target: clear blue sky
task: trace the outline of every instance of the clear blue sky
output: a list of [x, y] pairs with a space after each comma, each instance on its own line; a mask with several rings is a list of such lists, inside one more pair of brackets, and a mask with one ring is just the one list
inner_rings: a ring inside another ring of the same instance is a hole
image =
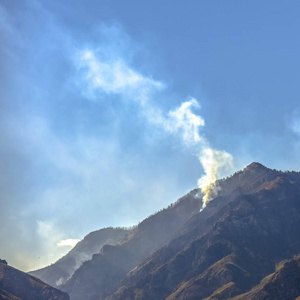
[[[254, 161], [260, 162], [271, 168], [300, 171], [300, 55], [300, 1], [264, 1], [120, 0], [64, 0], [27, 1], [1, 0], [0, 5], [0, 152], [0, 235], [1, 239], [0, 256], [14, 266], [27, 270], [51, 263], [71, 248], [56, 246], [59, 241], [70, 238], [79, 239], [91, 231], [108, 226], [126, 226], [135, 224], [154, 212], [168, 205], [197, 185], [197, 181], [205, 172], [198, 146], [190, 140], [186, 130], [193, 130], [199, 134], [200, 144], [232, 156], [232, 166], [216, 175], [226, 176]], [[174, 122], [183, 103], [190, 103], [189, 116], [197, 116], [196, 121], [205, 122], [205, 126], [192, 127]]]

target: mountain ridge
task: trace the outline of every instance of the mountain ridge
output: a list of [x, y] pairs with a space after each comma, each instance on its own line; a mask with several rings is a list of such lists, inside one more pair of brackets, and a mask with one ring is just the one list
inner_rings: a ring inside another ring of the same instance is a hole
[[91, 259], [93, 254], [99, 252], [104, 245], [109, 244], [114, 245], [122, 242], [126, 237], [130, 233], [131, 229], [123, 228], [115, 228], [109, 227], [98, 230], [91, 232], [83, 238], [84, 239], [77, 243], [75, 247], [68, 252], [68, 253], [53, 264], [44, 268], [28, 272], [28, 274], [35, 276], [46, 282], [51, 286], [58, 287], [66, 282], [80, 266], [84, 262]]
[[[103, 247], [101, 253], [94, 255], [91, 261], [85, 262], [74, 274], [62, 289], [71, 294], [72, 300], [81, 299], [86, 297], [86, 291], [95, 291], [95, 295], [91, 295], [91, 297], [104, 297], [105, 293], [134, 267], [139, 264], [151, 254], [162, 246], [178, 229], [190, 216], [200, 210], [201, 204], [199, 200], [196, 196], [196, 191], [192, 191], [187, 195], [179, 199], [176, 203], [168, 208], [148, 217], [137, 226], [125, 242], [121, 245], [113, 246], [107, 245]], [[93, 280], [86, 280], [87, 273]], [[97, 282], [94, 278], [98, 278]]]
[[8, 265], [6, 262], [0, 261], [0, 299], [15, 300], [70, 300], [69, 295], [44, 283], [39, 279], [27, 274]]
[[[148, 260], [148, 264], [152, 264], [152, 268], [146, 270], [142, 276], [144, 266], [139, 269], [142, 274], [132, 273], [123, 281], [123, 286], [119, 287], [118, 291], [107, 299], [112, 300], [121, 299], [125, 296], [130, 295], [128, 299], [162, 299], [167, 298], [168, 300], [177, 299], [195, 299], [207, 297], [217, 289], [223, 286], [216, 286], [212, 289], [204, 292], [204, 287], [211, 286], [206, 280], [205, 274], [214, 263], [218, 265], [218, 260], [231, 255], [243, 261], [246, 255], [253, 265], [246, 268], [250, 269], [245, 273], [252, 276], [252, 284], [255, 284], [264, 274], [258, 274], [261, 267], [266, 272], [270, 272], [274, 266], [275, 260], [284, 254], [289, 256], [300, 250], [299, 241], [296, 246], [289, 242], [294, 239], [299, 239], [300, 231], [291, 236], [291, 225], [286, 231], [287, 237], [290, 230], [290, 241], [286, 240], [283, 235], [278, 236], [273, 231], [276, 229], [271, 225], [285, 216], [287, 224], [289, 220], [285, 214], [279, 219], [280, 211], [273, 209], [273, 213], [279, 215], [275, 219], [268, 215], [269, 209], [272, 209], [271, 201], [275, 198], [278, 204], [286, 199], [284, 192], [296, 192], [298, 198], [300, 194], [300, 188], [289, 181], [289, 186], [286, 187], [287, 182], [284, 180], [278, 185], [271, 190], [265, 189], [264, 185], [266, 181], [261, 181], [261, 189], [257, 189], [256, 193], [236, 196], [234, 201], [229, 201], [228, 205], [216, 213], [223, 216], [214, 215], [215, 222], [211, 220], [212, 224], [210, 231], [197, 238], [185, 240], [181, 237], [177, 238], [182, 245], [173, 256], [170, 255], [168, 260], [161, 251]], [[270, 249], [270, 254], [273, 250], [274, 259], [264, 259], [259, 261], [258, 256], [256, 256], [256, 260], [251, 259], [251, 252], [259, 251], [260, 255], [264, 254], [264, 249], [254, 247], [256, 242], [254, 233], [255, 227], [261, 226], [262, 230], [259, 230], [257, 234], [260, 239], [266, 238], [264, 230], [269, 233], [268, 239], [268, 243], [264, 245], [265, 249]], [[189, 257], [191, 261], [189, 264], [185, 259], [184, 265], [191, 265], [186, 272], [193, 271], [185, 279], [175, 280], [176, 276], [182, 276], [185, 269], [181, 263], [182, 257]], [[296, 199], [289, 199], [291, 206], [297, 209], [297, 214], [290, 214], [296, 217], [296, 225], [300, 224], [300, 212], [299, 197], [296, 204], [292, 202]], [[178, 285], [178, 289], [173, 292], [172, 296], [168, 296], [172, 289], [163, 294], [161, 288], [167, 289], [168, 284], [174, 286]], [[280, 242], [277, 248], [281, 248], [284, 244], [288, 245], [291, 249], [277, 249], [277, 254], [272, 248], [277, 245], [278, 240]], [[201, 282], [202, 291], [197, 290], [197, 296], [190, 292]], [[193, 261], [193, 257], [197, 253], [195, 249], [198, 249], [202, 262]], [[222, 271], [229, 278], [235, 275], [234, 271], [229, 271], [223, 268]], [[248, 231], [242, 227], [247, 222], [242, 218], [248, 218], [251, 225]], [[234, 288], [235, 292], [244, 290], [251, 287], [245, 287], [241, 286]], [[239, 226], [241, 226], [249, 236], [245, 239]], [[252, 250], [248, 253], [242, 253], [245, 245]], [[232, 243], [234, 235], [234, 229], [239, 235], [234, 243]], [[239, 240], [247, 242], [243, 247], [238, 245]], [[174, 270], [174, 265], [179, 264], [180, 267], [177, 273]], [[259, 225], [256, 221], [263, 222], [264, 218], [269, 221]], [[148, 287], [141, 288], [142, 282], [146, 282]], [[142, 293], [143, 290], [143, 298], [138, 298], [137, 293]], [[165, 248], [164, 252], [169, 254], [171, 253], [170, 249]], [[279, 172], [270, 177], [277, 179]], [[192, 276], [193, 272], [199, 273], [198, 277]], [[249, 271], [257, 264], [256, 270]], [[167, 281], [161, 281], [164, 277], [169, 278]], [[245, 266], [237, 268], [245, 271]], [[172, 248], [176, 241], [171, 241]], [[184, 289], [180, 282], [185, 282]], [[236, 222], [241, 222], [234, 225], [232, 219]], [[226, 229], [227, 223], [228, 225], [231, 230]], [[283, 192], [282, 184], [286, 188]], [[165, 265], [166, 261], [169, 261], [169, 265]], [[280, 231], [280, 226], [275, 230]], [[269, 243], [273, 243], [271, 249]], [[236, 265], [233, 261], [230, 265]], [[224, 277], [221, 276], [221, 284]], [[156, 277], [161, 278], [157, 282]], [[125, 286], [133, 286], [131, 289]], [[169, 271], [163, 272], [164, 268]], [[284, 177], [284, 173], [279, 174]], [[252, 241], [254, 246], [250, 246]], [[153, 286], [153, 281], [157, 283]], [[244, 220], [243, 223], [238, 219]], [[209, 254], [204, 254], [208, 251]], [[196, 218], [201, 215], [193, 217]], [[238, 277], [242, 275], [243, 271]], [[282, 210], [284, 212], [283, 205]]]
[[274, 273], [271, 274], [262, 279], [260, 283], [248, 292], [244, 294], [239, 295], [231, 299], [234, 300], [248, 300], [262, 298], [267, 299], [280, 300], [299, 299], [300, 291], [300, 255], [296, 255], [293, 259], [283, 261], [278, 264]]
[[199, 189], [193, 190], [165, 209], [148, 217], [135, 228], [118, 245], [103, 245], [100, 252], [95, 254], [80, 266], [61, 288], [70, 294], [72, 300], [105, 300], [129, 300], [166, 299], [170, 300], [189, 299], [228, 299], [248, 292], [266, 276], [274, 272], [275, 264], [284, 259], [289, 259], [300, 252], [300, 172], [271, 170], [256, 161], [231, 176], [216, 182], [217, 195], [201, 213], [203, 195]]

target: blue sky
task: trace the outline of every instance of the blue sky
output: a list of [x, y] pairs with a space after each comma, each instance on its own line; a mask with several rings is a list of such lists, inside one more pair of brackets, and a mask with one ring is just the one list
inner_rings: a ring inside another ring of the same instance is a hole
[[[71, 248], [56, 246], [61, 240], [80, 239], [89, 232], [107, 226], [130, 226], [168, 205], [187, 192], [213, 176], [224, 177], [256, 160], [271, 168], [300, 171], [300, 101], [299, 82], [300, 76], [299, 1], [186, 1], [180, 0], [148, 1], [94, 0], [80, 1], [70, 0], [20, 1], [2, 0], [0, 4], [0, 128], [1, 132], [0, 151], [0, 216], [1, 258], [24, 270], [40, 267], [55, 261]], [[217, 164], [212, 168], [211, 157]]]

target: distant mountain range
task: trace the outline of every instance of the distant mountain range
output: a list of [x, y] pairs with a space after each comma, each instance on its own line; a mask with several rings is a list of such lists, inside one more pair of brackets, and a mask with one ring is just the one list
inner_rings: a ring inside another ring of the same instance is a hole
[[131, 230], [124, 228], [105, 228], [90, 233], [81, 241], [66, 255], [53, 264], [49, 266], [35, 271], [29, 272], [29, 274], [37, 277], [46, 282], [50, 285], [57, 287], [65, 283], [81, 265], [82, 263], [91, 259], [94, 253], [98, 253], [103, 246], [107, 244], [114, 245], [120, 243], [128, 234]]
[[30, 273], [70, 294], [71, 300], [142, 300], [165, 299], [169, 300], [198, 299], [212, 300], [235, 299], [257, 299], [300, 300], [300, 172], [283, 172], [269, 169], [258, 163], [253, 163], [243, 170], [217, 182], [218, 194], [216, 198], [209, 202], [206, 208], [200, 212], [202, 195], [200, 190], [195, 189], [167, 208], [147, 218], [131, 230], [119, 229], [104, 229], [90, 234], [65, 256], [53, 265]]

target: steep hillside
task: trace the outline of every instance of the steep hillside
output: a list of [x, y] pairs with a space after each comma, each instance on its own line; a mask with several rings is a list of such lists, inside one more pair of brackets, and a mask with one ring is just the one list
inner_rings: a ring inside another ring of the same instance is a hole
[[[281, 262], [277, 268], [275, 272], [264, 278], [260, 283], [260, 284], [252, 288], [250, 292], [235, 297], [231, 300], [261, 300], [265, 299], [280, 300], [300, 299], [300, 257], [298, 254], [294, 259], [286, 261]], [[210, 299], [213, 300], [213, 298]]]
[[84, 262], [91, 259], [94, 254], [99, 252], [103, 246], [107, 244], [111, 245], [115, 245], [121, 242], [131, 231], [127, 229], [115, 228], [105, 228], [90, 233], [81, 241], [66, 255], [53, 264], [44, 268], [34, 271], [28, 273], [36, 277], [37, 277], [51, 286], [58, 287], [66, 282], [73, 274], [82, 264]]
[[[270, 170], [256, 163], [229, 178], [220, 182], [222, 189], [217, 198], [209, 204], [204, 211], [193, 216], [167, 245], [159, 250], [138, 267], [134, 269], [117, 285], [118, 290], [105, 299], [109, 300], [124, 299], [202, 299], [206, 298], [217, 299], [227, 299], [249, 290], [260, 282], [262, 278], [274, 271], [274, 267], [277, 262], [285, 258], [289, 258], [300, 252], [300, 174], [293, 172], [284, 173]], [[223, 207], [219, 203], [227, 203]], [[212, 208], [219, 206], [218, 210]]]
[[300, 252], [300, 172], [283, 172], [269, 169], [258, 163], [253, 163], [241, 171], [236, 173], [230, 177], [217, 182], [218, 196], [200, 213], [202, 194], [197, 188], [167, 208], [147, 218], [135, 228], [118, 245], [104, 245], [99, 253], [94, 254], [91, 259], [81, 265], [61, 288], [70, 294], [72, 300], [100, 300], [165, 299], [169, 300], [182, 299], [229, 299], [250, 292], [266, 276], [274, 272], [276, 264], [284, 259], [289, 259]]
[[91, 299], [95, 299], [102, 298], [107, 295], [115, 284], [132, 269], [144, 261], [147, 257], [167, 243], [183, 224], [193, 215], [199, 212], [201, 204], [196, 194], [199, 191], [195, 190], [190, 193], [168, 208], [160, 212], [149, 217], [138, 225], [121, 245], [111, 246], [104, 246], [100, 254], [95, 254], [91, 260], [84, 263], [74, 274], [62, 289], [71, 294], [72, 300]]
[[69, 300], [69, 296], [65, 293], [53, 288], [36, 278], [9, 266], [1, 260], [0, 262], [0, 299], [15, 300]]

